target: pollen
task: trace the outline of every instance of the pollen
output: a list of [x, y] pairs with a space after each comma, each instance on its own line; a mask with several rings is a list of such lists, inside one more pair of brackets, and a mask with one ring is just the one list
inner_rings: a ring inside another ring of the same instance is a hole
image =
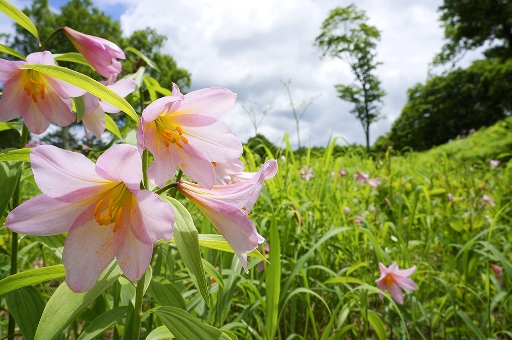
[[387, 274], [383, 279], [385, 285], [389, 285], [388, 286], [396, 283], [396, 282], [394, 278], [392, 275]]
[[24, 91], [25, 91], [27, 95], [31, 98], [34, 103], [38, 103], [39, 99], [44, 100], [46, 97], [46, 88], [43, 80], [42, 80], [40, 75], [33, 71], [29, 70], [25, 79]]
[[[188, 139], [184, 136], [183, 135], [183, 129], [181, 126], [177, 125], [176, 126], [165, 129], [164, 129], [162, 133], [163, 139], [163, 144], [167, 147], [168, 147], [172, 144], [174, 144], [179, 147], [183, 149], [183, 144], [181, 143], [187, 144], [189, 143]], [[165, 126], [169, 127], [169, 125]]]

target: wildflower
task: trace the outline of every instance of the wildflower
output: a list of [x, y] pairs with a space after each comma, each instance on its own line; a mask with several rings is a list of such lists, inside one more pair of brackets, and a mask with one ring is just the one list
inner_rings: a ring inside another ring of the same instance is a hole
[[373, 189], [377, 187], [380, 183], [379, 178], [370, 178], [369, 175], [360, 171], [358, 171], [355, 180], [361, 183], [365, 183], [369, 184], [372, 188]]
[[44, 263], [42, 259], [38, 257], [33, 261], [33, 265], [34, 269], [36, 269], [44, 267]]
[[[110, 103], [103, 101], [97, 97], [87, 92], [83, 97], [84, 101], [85, 111], [82, 121], [85, 128], [92, 132], [95, 137], [100, 138], [105, 129], [106, 123], [105, 112], [112, 113], [116, 113], [120, 112], [120, 109]], [[130, 79], [123, 79], [116, 82], [110, 79], [102, 84], [106, 85], [110, 89], [121, 96], [124, 97], [135, 90], [136, 85], [134, 80]]]
[[242, 264], [246, 272], [248, 272], [247, 261], [247, 253], [256, 249], [257, 245], [264, 242], [264, 238], [258, 233], [252, 220], [248, 215], [259, 195], [265, 180], [274, 177], [277, 171], [277, 162], [269, 159], [249, 181], [245, 182], [227, 185], [215, 185], [210, 189], [204, 188], [196, 184], [185, 181], [180, 181], [177, 186], [178, 190], [195, 204], [210, 220], [217, 229], [231, 246]]
[[216, 177], [215, 184], [221, 185], [238, 183], [245, 182], [251, 179], [255, 174], [254, 172], [244, 172], [244, 165], [238, 158], [229, 162], [214, 162], [213, 164], [215, 172]]
[[491, 168], [494, 168], [498, 166], [499, 164], [500, 166], [500, 161], [495, 159], [493, 159], [489, 161], [489, 166], [490, 164]]
[[68, 232], [63, 253], [63, 262], [66, 269], [66, 282], [72, 291], [81, 292], [89, 290], [94, 284], [104, 269], [116, 258], [119, 265], [128, 279], [137, 280], [141, 278], [149, 264], [152, 256], [153, 244], [162, 239], [167, 240], [172, 239], [174, 218], [172, 209], [153, 192], [139, 189], [142, 173], [141, 159], [136, 147], [129, 145], [117, 145], [110, 148], [100, 156], [95, 164], [80, 153], [71, 152], [47, 145], [43, 145], [32, 149], [30, 157], [35, 180], [43, 193], [20, 205], [9, 214], [5, 223], [8, 228], [16, 232], [35, 235], [52, 235]]
[[50, 51], [28, 54], [26, 61], [11, 61], [0, 59], [0, 83], [4, 83], [2, 99], [0, 101], [0, 121], [8, 121], [21, 116], [30, 132], [37, 134], [43, 133], [52, 122], [60, 126], [68, 126], [76, 120], [76, 116], [72, 111], [72, 102], [71, 98], [83, 95], [85, 91], [71, 84], [36, 71], [22, 68], [23, 65], [41, 64], [46, 65], [55, 65], [54, 58]]
[[386, 197], [384, 198], [385, 202], [389, 205], [387, 206], [392, 206], [392, 204], [388, 197]]
[[303, 167], [302, 167], [300, 171], [301, 171], [301, 177], [306, 180], [307, 183], [312, 177], [314, 177], [312, 170], [312, 168], [305, 166]]
[[453, 194], [452, 193], [448, 193], [447, 196], [450, 202], [454, 202]]
[[493, 198], [487, 195], [485, 193], [482, 198], [482, 202], [487, 203], [492, 206], [496, 206], [496, 205], [493, 199], [491, 199]]
[[[408, 269], [400, 270], [396, 262], [392, 264], [387, 268], [386, 266], [379, 262], [379, 267], [381, 275], [379, 279], [375, 280], [377, 284], [382, 291], [386, 289], [388, 290], [392, 298], [399, 304], [403, 304], [404, 297], [401, 288], [411, 290], [415, 290], [419, 287], [408, 277], [413, 274], [416, 269], [416, 265]], [[379, 297], [383, 300], [383, 295], [379, 293]]]
[[339, 171], [338, 169], [338, 174], [341, 178], [342, 177], [346, 176], [346, 173], [344, 169], [340, 169]]
[[111, 78], [115, 79], [121, 72], [122, 68], [120, 63], [117, 59], [125, 59], [125, 54], [117, 45], [108, 40], [94, 36], [85, 34], [67, 27], [63, 27], [63, 31], [74, 46], [97, 72], [101, 75], [107, 78]]
[[148, 175], [151, 181], [161, 188], [166, 181], [174, 177], [176, 166], [182, 169], [183, 173], [203, 187], [211, 188], [215, 181], [215, 173], [212, 162], [228, 162], [240, 157], [242, 152], [242, 144], [226, 125], [218, 120], [223, 115], [234, 105], [236, 94], [226, 89], [215, 88], [203, 89], [182, 95], [177, 85], [173, 84], [172, 96], [163, 97], [150, 104], [143, 112], [137, 135], [139, 150], [146, 148], [153, 154], [154, 160], [148, 169]]
[[346, 217], [347, 215], [348, 217], [348, 213], [349, 214], [351, 209], [347, 206], [346, 205], [343, 209], [343, 211]]
[[503, 272], [503, 268], [496, 264], [492, 264], [491, 262], [490, 266], [496, 277], [498, 279], [498, 283], [499, 283], [501, 287], [503, 287], [504, 281]]

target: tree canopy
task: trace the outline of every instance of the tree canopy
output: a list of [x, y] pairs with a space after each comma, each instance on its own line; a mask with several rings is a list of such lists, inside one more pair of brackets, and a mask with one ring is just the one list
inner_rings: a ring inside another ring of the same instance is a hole
[[321, 33], [315, 40], [315, 44], [322, 52], [322, 57], [328, 56], [344, 60], [349, 66], [355, 78], [355, 82], [349, 85], [341, 84], [335, 85], [339, 98], [352, 103], [354, 107], [350, 112], [360, 120], [366, 137], [366, 146], [369, 151], [369, 129], [370, 125], [380, 119], [380, 106], [381, 100], [385, 93], [380, 86], [380, 81], [373, 72], [380, 63], [375, 60], [376, 50], [376, 44], [380, 38], [380, 31], [375, 27], [367, 24], [368, 19], [364, 11], [358, 11], [354, 4], [345, 7], [338, 7], [332, 10], [322, 24]]
[[389, 144], [399, 150], [405, 147], [411, 147], [415, 150], [426, 150], [449, 141], [484, 126], [488, 126], [510, 115], [512, 106], [512, 59], [505, 62], [484, 60], [475, 61], [467, 70], [459, 68], [447, 74], [433, 77], [424, 84], [417, 84], [412, 88], [408, 90], [408, 101], [404, 107], [400, 116], [393, 124], [390, 133], [384, 138], [379, 140], [377, 144]]
[[444, 33], [447, 43], [443, 46], [442, 50], [435, 59], [435, 62], [439, 64], [447, 62], [459, 56], [468, 50], [472, 50], [479, 47], [487, 45], [489, 46], [485, 53], [487, 57], [506, 59], [512, 57], [512, 1], [506, 0], [488, 0], [484, 1], [466, 0], [444, 0], [443, 5], [438, 9], [441, 13], [441, 21], [444, 27]]

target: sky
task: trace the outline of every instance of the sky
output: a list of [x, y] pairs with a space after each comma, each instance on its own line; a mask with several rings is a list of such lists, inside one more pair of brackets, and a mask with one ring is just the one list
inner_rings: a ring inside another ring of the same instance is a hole
[[[162, 52], [173, 56], [179, 67], [187, 69], [192, 74], [192, 85], [188, 92], [206, 87], [225, 87], [237, 94], [237, 104], [222, 119], [243, 142], [255, 135], [255, 129], [247, 112], [251, 110], [261, 122], [256, 130], [280, 147], [287, 133], [294, 148], [298, 145], [296, 123], [291, 104], [293, 100], [297, 115], [304, 115], [299, 123], [301, 146], [326, 146], [335, 136], [339, 145], [355, 143], [365, 145], [365, 136], [361, 123], [350, 112], [352, 105], [339, 99], [334, 88], [336, 84], [351, 84], [354, 79], [347, 65], [340, 59], [320, 58], [321, 52], [313, 44], [322, 23], [332, 9], [347, 6], [353, 2], [344, 0], [261, 0], [257, 1], [225, 0], [196, 0], [178, 1], [148, 0], [92, 0], [97, 7], [120, 22], [125, 36], [150, 26], [168, 38]], [[388, 132], [407, 100], [407, 88], [426, 81], [431, 61], [444, 44], [438, 9], [443, 0], [358, 0], [356, 6], [367, 13], [369, 24], [377, 27], [381, 32], [381, 39], [377, 46], [376, 60], [383, 63], [375, 71], [386, 93], [381, 111], [384, 118], [370, 126], [370, 143]], [[477, 52], [467, 54], [459, 65], [464, 67], [481, 55]], [[12, 30], [4, 15], [0, 19], [0, 32]], [[66, 1], [50, 0], [50, 6], [57, 12]], [[20, 9], [26, 6], [32, 1], [8, 0]], [[283, 83], [288, 84], [291, 100]]]

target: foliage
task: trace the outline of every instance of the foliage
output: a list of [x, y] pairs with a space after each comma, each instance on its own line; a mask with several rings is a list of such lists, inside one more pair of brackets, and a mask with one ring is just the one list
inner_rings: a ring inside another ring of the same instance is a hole
[[463, 0], [445, 0], [438, 10], [441, 12], [441, 21], [444, 27], [444, 33], [447, 43], [443, 46], [442, 50], [435, 58], [434, 63], [442, 64], [461, 56], [468, 50], [473, 50], [479, 47], [488, 46], [485, 52], [486, 56], [491, 59], [498, 58], [504, 60], [512, 57], [512, 23], [510, 19], [512, 16], [512, 2], [508, 0], [479, 1]]
[[376, 53], [376, 44], [380, 37], [380, 31], [375, 27], [367, 24], [368, 19], [363, 11], [358, 11], [354, 4], [343, 8], [339, 7], [332, 10], [322, 24], [321, 33], [315, 40], [315, 44], [322, 52], [323, 58], [327, 55], [333, 58], [340, 58], [348, 64], [355, 77], [355, 83], [349, 85], [337, 84], [336, 89], [341, 99], [355, 105], [351, 111], [360, 121], [365, 132], [367, 149], [369, 152], [369, 128], [371, 124], [382, 118], [379, 113], [381, 100], [386, 94], [381, 88], [380, 81], [374, 73], [376, 68], [380, 63], [374, 60]]
[[512, 104], [509, 94], [512, 90], [512, 60], [504, 62], [496, 61], [480, 60], [475, 62], [467, 69], [457, 69], [445, 75], [432, 77], [424, 84], [419, 84], [408, 90], [408, 101], [404, 107], [400, 116], [393, 124], [391, 130], [385, 137], [376, 143], [391, 146], [397, 151], [407, 147], [419, 151], [443, 144], [458, 137], [463, 136], [484, 126], [488, 126], [508, 116], [512, 109]]

